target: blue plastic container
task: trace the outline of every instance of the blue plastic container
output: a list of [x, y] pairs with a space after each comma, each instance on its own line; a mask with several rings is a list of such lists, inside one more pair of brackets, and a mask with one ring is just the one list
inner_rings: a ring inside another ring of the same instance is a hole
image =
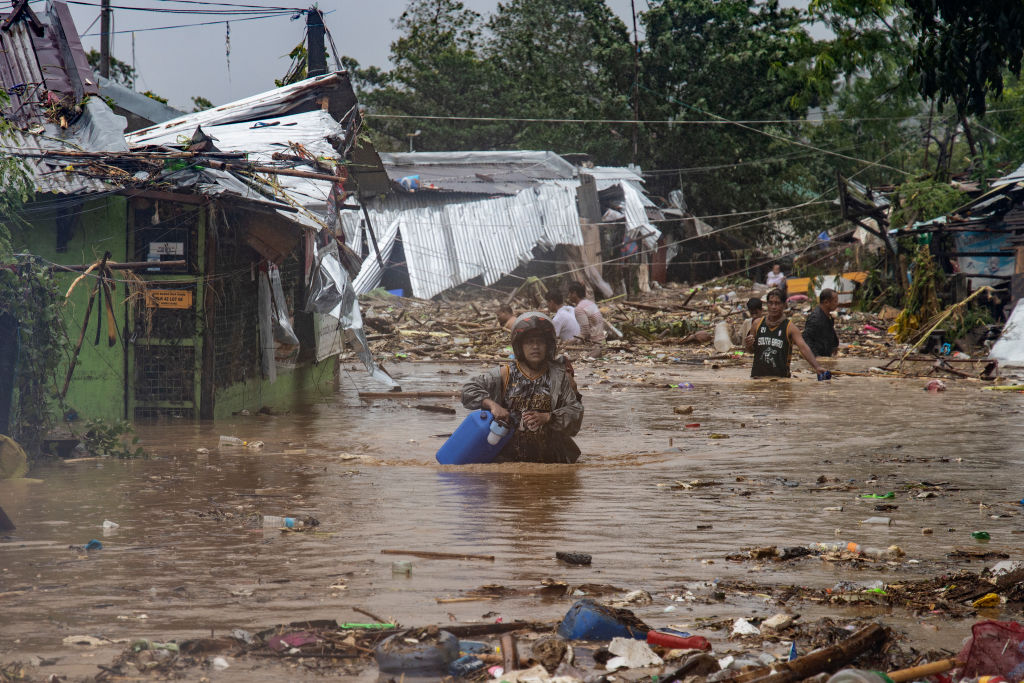
[[563, 638], [570, 640], [609, 641], [616, 637], [639, 639], [646, 639], [649, 629], [623, 623], [612, 610], [589, 599], [582, 599], [573, 604], [559, 626], [557, 633]]
[[512, 428], [494, 444], [488, 443], [493, 417], [489, 411], [477, 410], [468, 414], [461, 424], [437, 452], [436, 459], [440, 464], [455, 465], [492, 462], [511, 437], [513, 432]]

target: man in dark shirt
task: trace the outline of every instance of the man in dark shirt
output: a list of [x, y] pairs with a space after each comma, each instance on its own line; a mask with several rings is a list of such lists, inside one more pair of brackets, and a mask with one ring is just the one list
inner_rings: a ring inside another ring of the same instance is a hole
[[803, 333], [803, 337], [808, 346], [816, 356], [833, 356], [838, 349], [839, 341], [834, 328], [834, 321], [831, 314], [839, 307], [838, 295], [836, 291], [826, 288], [819, 293], [819, 304], [808, 316], [805, 322]]

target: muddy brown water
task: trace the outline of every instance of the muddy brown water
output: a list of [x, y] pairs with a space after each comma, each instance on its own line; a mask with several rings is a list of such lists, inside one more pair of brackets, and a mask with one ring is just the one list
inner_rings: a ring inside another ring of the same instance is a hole
[[[409, 625], [561, 618], [573, 600], [530, 597], [439, 603], [489, 583], [525, 590], [548, 579], [646, 589], [655, 602], [634, 611], [653, 626], [685, 625], [727, 650], [724, 632], [700, 630], [700, 618], [769, 616], [782, 609], [757, 596], [728, 597], [724, 603], [674, 600], [689, 588], [698, 596], [716, 578], [825, 587], [841, 582], [924, 578], [962, 566], [977, 571], [988, 563], [948, 559], [954, 548], [978, 548], [971, 531], [990, 531], [988, 547], [1020, 560], [1024, 457], [1024, 396], [982, 391], [979, 382], [950, 382], [948, 392], [923, 392], [926, 380], [847, 376], [819, 384], [807, 372], [790, 381], [751, 381], [747, 369], [665, 364], [637, 366], [607, 360], [577, 365], [587, 415], [578, 442], [584, 454], [577, 466], [503, 465], [458, 468], [437, 466], [433, 454], [466, 413], [455, 399], [359, 402], [356, 390], [378, 391], [356, 368], [346, 367], [338, 391], [313, 397], [306, 406], [287, 415], [240, 416], [219, 424], [155, 424], [137, 428], [150, 459], [47, 464], [31, 471], [32, 481], [0, 481], [0, 502], [19, 528], [0, 540], [0, 662], [48, 659], [38, 674], [92, 675], [125, 645], [94, 648], [61, 644], [66, 636], [88, 635], [111, 639], [178, 640], [305, 619], [370, 620], [353, 606]], [[755, 545], [795, 546], [837, 539], [884, 547], [896, 543], [908, 553], [904, 562], [857, 571], [815, 560], [792, 563], [729, 562], [725, 556]], [[930, 646], [957, 648], [972, 622], [879, 610], [873, 614]], [[406, 390], [455, 389], [481, 365], [408, 363], [393, 368]], [[312, 515], [322, 522], [316, 533], [288, 534], [256, 526], [256, 513]], [[494, 555], [494, 560], [438, 560], [380, 553], [386, 548]], [[281, 680], [240, 662], [212, 680]], [[559, 549], [593, 554], [591, 567], [570, 567], [553, 559]], [[216, 447], [220, 433], [266, 443], [262, 450]], [[936, 498], [918, 499], [903, 486], [923, 482], [949, 484]], [[803, 606], [804, 620], [825, 614], [860, 615], [864, 610]], [[453, 417], [414, 409], [417, 402], [458, 407]], [[823, 491], [818, 477], [857, 487], [849, 491]], [[861, 493], [897, 492], [892, 501], [860, 500]], [[837, 367], [861, 371], [872, 363], [844, 358]], [[412, 561], [411, 575], [392, 574], [395, 560]], [[697, 479], [718, 484], [682, 490], [672, 484]], [[862, 519], [891, 516], [893, 526], [861, 525]], [[104, 544], [98, 552], [75, 549], [95, 538]], [[899, 506], [889, 513], [873, 510], [879, 501]], [[675, 415], [676, 405], [693, 405], [693, 415]], [[655, 385], [692, 382], [690, 391]], [[121, 525], [104, 533], [104, 519]]]

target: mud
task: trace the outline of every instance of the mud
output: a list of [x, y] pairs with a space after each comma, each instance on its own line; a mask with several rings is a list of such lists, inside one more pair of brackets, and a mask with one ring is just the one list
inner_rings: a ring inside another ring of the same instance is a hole
[[[737, 617], [760, 618], [795, 610], [805, 619], [877, 617], [921, 649], [956, 651], [975, 618], [1018, 618], [1019, 603], [973, 609], [969, 594], [948, 596], [951, 610], [926, 602], [808, 599], [868, 585], [936, 581], [963, 569], [976, 574], [1002, 557], [1021, 558], [1021, 486], [1014, 475], [1022, 463], [1024, 396], [982, 391], [980, 381], [948, 379], [945, 393], [925, 393], [922, 380], [850, 375], [819, 383], [806, 371], [789, 381], [751, 381], [744, 367], [622, 365], [611, 360], [576, 363], [587, 413], [578, 442], [584, 454], [576, 466], [514, 464], [440, 468], [432, 455], [465, 414], [455, 399], [360, 402], [357, 390], [377, 391], [356, 368], [345, 368], [338, 389], [287, 415], [238, 416], [228, 423], [143, 425], [137, 430], [150, 459], [133, 461], [92, 460], [42, 465], [29, 473], [33, 480], [0, 482], [0, 500], [18, 528], [0, 541], [0, 663], [33, 661], [32, 675], [94, 676], [133, 640], [181, 641], [305, 620], [368, 621], [367, 613], [408, 625], [558, 620], [588, 585], [613, 589], [598, 598], [611, 601], [636, 588], [651, 593], [652, 603], [629, 607], [653, 627], [672, 625], [709, 637], [717, 652], [728, 650], [727, 633], [708, 627]], [[900, 559], [833, 561], [813, 554], [785, 561], [750, 557], [750, 548], [804, 546], [839, 541], [903, 549]], [[407, 391], [453, 389], [482, 366], [471, 363], [406, 363], [391, 368]], [[207, 672], [212, 680], [282, 680], [266, 662], [237, 659], [226, 670]], [[261, 528], [259, 514], [312, 515], [321, 525], [299, 534]], [[430, 559], [382, 552], [409, 550], [491, 555], [495, 559]], [[220, 433], [265, 442], [263, 449], [216, 448]], [[591, 554], [592, 565], [576, 566], [555, 560], [557, 550]], [[861, 373], [877, 361], [841, 359], [835, 369]], [[65, 638], [86, 635], [111, 641], [92, 646], [63, 643]], [[458, 409], [455, 416], [416, 410], [424, 402]], [[392, 573], [395, 560], [412, 561], [411, 574]], [[877, 515], [891, 518], [893, 525], [861, 524]], [[372, 680], [373, 667], [344, 675]], [[83, 550], [91, 538], [103, 542], [103, 550]], [[971, 533], [988, 531], [992, 540], [979, 543]], [[800, 599], [778, 587], [801, 586]], [[692, 415], [673, 412], [676, 406], [693, 406]], [[861, 498], [892, 491], [892, 499]], [[104, 533], [104, 519], [121, 525]], [[689, 381], [694, 389], [665, 388]]]

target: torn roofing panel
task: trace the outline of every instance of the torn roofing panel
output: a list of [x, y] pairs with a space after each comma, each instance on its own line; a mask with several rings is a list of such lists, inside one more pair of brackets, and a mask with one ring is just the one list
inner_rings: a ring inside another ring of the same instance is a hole
[[87, 59], [65, 3], [54, 0], [45, 15], [36, 15], [25, 2], [19, 3], [10, 14], [3, 17], [0, 26], [0, 83], [11, 96], [11, 103], [4, 116], [16, 125], [24, 127], [45, 121], [44, 107], [51, 106], [56, 102], [63, 102], [62, 108], [70, 110], [85, 96], [98, 93]]
[[67, 195], [95, 193], [119, 189], [119, 184], [110, 184], [81, 172], [65, 172], [59, 160], [49, 160], [39, 157], [44, 153], [55, 150], [76, 150], [80, 147], [73, 141], [63, 141], [50, 136], [37, 135], [13, 129], [0, 137], [0, 148], [4, 151], [16, 151], [25, 154], [24, 164], [33, 179], [37, 192]]
[[432, 191], [479, 194], [512, 194], [543, 181], [574, 178], [576, 173], [574, 167], [556, 154], [546, 151], [472, 152], [422, 152], [381, 154], [381, 159], [391, 179], [407, 190]]
[[[203, 126], [203, 131], [221, 152], [243, 152], [249, 162], [268, 167], [297, 168], [328, 174], [333, 172], [341, 157], [328, 138], [344, 138], [344, 128], [322, 109], [280, 117], [257, 121]], [[293, 177], [284, 175], [264, 176], [266, 182], [279, 196], [287, 198], [289, 204], [325, 217], [328, 208], [327, 201], [331, 191], [331, 182], [327, 180]], [[147, 135], [144, 143], [135, 143], [133, 149], [140, 150], [150, 146], [176, 147], [182, 145], [178, 134], [168, 131], [158, 135]], [[135, 142], [138, 136], [129, 134], [126, 139]]]
[[185, 115], [157, 125], [137, 131], [128, 136], [131, 144], [140, 144], [163, 138], [168, 134], [175, 136], [191, 136], [197, 126], [219, 125], [281, 117], [293, 113], [320, 109], [323, 98], [338, 102], [343, 109], [347, 103], [348, 109], [337, 114], [332, 105], [331, 115], [337, 120], [342, 120], [349, 111], [354, 112], [356, 101], [347, 72], [336, 72], [305, 80], [206, 110]]
[[[426, 299], [475, 277], [481, 277], [486, 285], [492, 284], [517, 267], [533, 259], [533, 247], [560, 244], [582, 245], [583, 239], [576, 207], [575, 187], [567, 183], [549, 183], [524, 190], [517, 194], [476, 199], [445, 196], [429, 193], [398, 194], [369, 202], [368, 207], [372, 224], [378, 235], [387, 230], [386, 238], [390, 242], [393, 231], [400, 231], [413, 294]], [[372, 250], [356, 280], [359, 293], [365, 293], [378, 284], [376, 257]]]

